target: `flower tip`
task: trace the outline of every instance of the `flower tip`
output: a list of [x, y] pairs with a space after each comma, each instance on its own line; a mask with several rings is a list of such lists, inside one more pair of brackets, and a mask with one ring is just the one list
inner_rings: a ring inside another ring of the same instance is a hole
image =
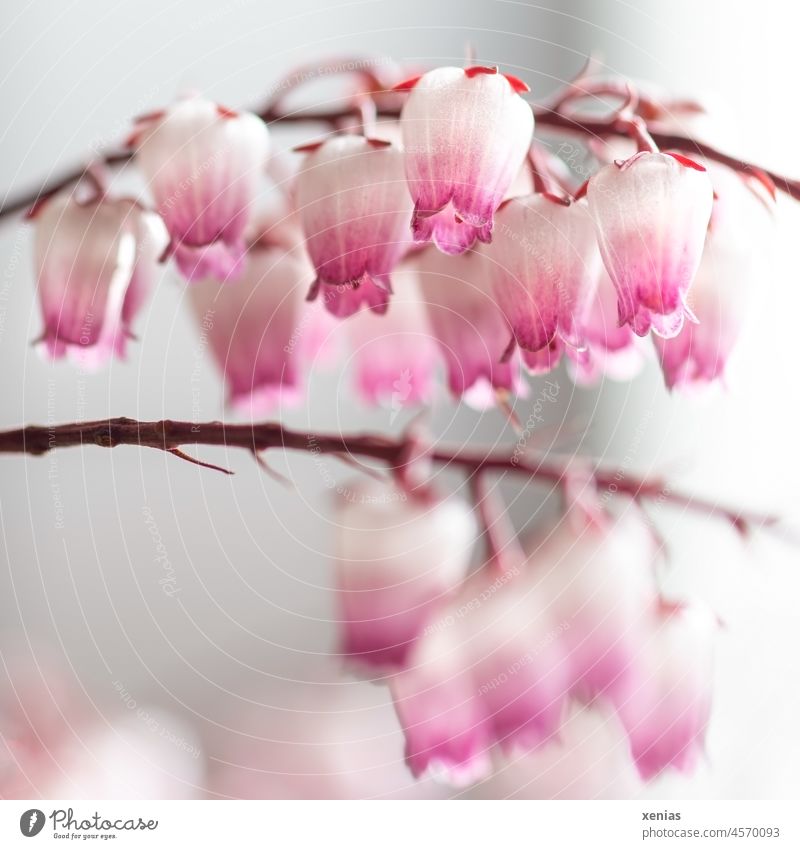
[[226, 120], [237, 118], [239, 114], [236, 110], [217, 104], [216, 109], [219, 117]]
[[471, 79], [479, 75], [494, 75], [498, 74], [499, 70], [497, 66], [474, 66], [464, 70], [466, 77]]
[[667, 155], [673, 158], [682, 165], [701, 172], [706, 172], [707, 169], [702, 165], [694, 160], [682, 154], [671, 152], [667, 152]]
[[321, 147], [325, 142], [325, 140], [318, 140], [320, 141], [311, 142], [299, 145], [292, 148], [292, 152], [299, 153], [310, 153], [315, 151]]

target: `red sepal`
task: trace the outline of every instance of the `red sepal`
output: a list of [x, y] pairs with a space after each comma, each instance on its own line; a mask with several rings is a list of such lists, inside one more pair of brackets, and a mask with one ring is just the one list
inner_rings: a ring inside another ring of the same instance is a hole
[[386, 140], [374, 138], [365, 138], [366, 142], [372, 147], [378, 149], [382, 149], [392, 146], [392, 142]]
[[393, 92], [408, 92], [412, 90], [421, 79], [422, 75], [417, 75], [393, 86], [389, 90]]
[[313, 152], [320, 148], [324, 144], [326, 140], [321, 140], [319, 141], [311, 142], [297, 146], [291, 149], [293, 152], [302, 153], [307, 153]]
[[666, 152], [666, 155], [670, 156], [684, 166], [703, 172], [707, 170], [704, 166], [698, 163], [692, 159], [682, 154], [673, 152]]
[[775, 184], [771, 177], [766, 172], [759, 168], [752, 166], [751, 165], [745, 175], [746, 176], [751, 176], [761, 184], [766, 190], [774, 202], [777, 198], [777, 189]]
[[237, 111], [227, 107], [217, 104], [216, 109], [219, 116], [224, 119], [232, 119], [238, 117], [239, 113]]
[[578, 189], [573, 196], [574, 200], [577, 201], [586, 196], [588, 190], [589, 180], [588, 178]]
[[520, 94], [527, 93], [531, 91], [530, 87], [521, 79], [511, 74], [503, 74], [511, 86], [512, 90], [516, 93]]
[[497, 66], [475, 66], [465, 69], [465, 75], [470, 79], [481, 74], [496, 75], [499, 70]]

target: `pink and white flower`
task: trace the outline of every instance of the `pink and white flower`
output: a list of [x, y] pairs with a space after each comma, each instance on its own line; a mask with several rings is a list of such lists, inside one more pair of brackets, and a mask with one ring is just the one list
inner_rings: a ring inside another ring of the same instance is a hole
[[705, 734], [710, 715], [713, 678], [713, 642], [718, 623], [711, 611], [700, 605], [665, 604], [656, 622], [640, 646], [636, 659], [635, 675], [629, 678], [626, 689], [616, 697], [617, 711], [628, 735], [632, 754], [640, 774], [645, 779], [650, 779], [669, 767], [685, 772], [692, 771], [703, 751]]
[[429, 402], [433, 398], [438, 361], [438, 351], [429, 329], [427, 318], [415, 272], [401, 266], [395, 274], [396, 285], [390, 309], [384, 316], [363, 310], [347, 319], [345, 328], [351, 348], [351, 365], [358, 394], [370, 404], [390, 404], [392, 417], [396, 417], [404, 408]]
[[713, 189], [705, 167], [679, 154], [640, 152], [624, 162], [608, 164], [589, 180], [587, 193], [589, 209], [594, 220], [603, 261], [617, 291], [619, 323], [630, 325], [639, 336], [646, 335], [650, 330], [667, 339], [679, 334], [685, 318], [696, 321], [687, 303], [687, 295], [699, 264], [712, 207]]
[[556, 621], [568, 623], [562, 639], [569, 654], [572, 677], [571, 686], [573, 694], [588, 700], [598, 695], [621, 692], [633, 673], [636, 658], [658, 600], [655, 578], [655, 546], [651, 533], [638, 509], [632, 505], [621, 515], [613, 516], [601, 511], [588, 511], [576, 504], [531, 546], [529, 565], [538, 577], [538, 587]]
[[412, 227], [415, 239], [420, 242], [433, 241], [444, 253], [457, 254], [469, 249], [476, 240], [491, 242], [494, 214], [519, 171], [531, 143], [534, 121], [532, 109], [519, 95], [528, 88], [516, 78], [498, 73], [497, 68], [481, 67], [467, 68], [441, 67], [401, 85], [409, 94], [401, 115], [408, 182], [414, 204]]
[[759, 249], [765, 240], [767, 213], [763, 203], [736, 173], [722, 166], [708, 165], [715, 191], [715, 200], [704, 252], [689, 298], [689, 304], [699, 323], [686, 323], [678, 335], [671, 339], [655, 339], [655, 345], [668, 388], [685, 387], [708, 383], [723, 377], [728, 360], [735, 346], [745, 321], [751, 294], [757, 284], [762, 258]]
[[463, 397], [469, 403], [482, 408], [492, 403], [496, 392], [519, 393], [523, 388], [518, 358], [515, 354], [503, 361], [511, 332], [490, 291], [489, 264], [481, 252], [472, 251], [456, 257], [449, 257], [430, 247], [414, 258], [431, 328], [447, 367], [448, 386], [454, 397]]
[[143, 173], [155, 198], [156, 206], [165, 222], [171, 238], [171, 249], [181, 273], [190, 281], [210, 277], [225, 279], [236, 276], [241, 270], [241, 262], [246, 248], [244, 236], [269, 150], [269, 133], [263, 121], [249, 112], [236, 112], [199, 97], [189, 97], [178, 102], [167, 110], [144, 116], [138, 120], [130, 140], [136, 154], [136, 162]]
[[407, 224], [411, 211], [411, 202], [405, 182], [402, 151], [395, 144], [355, 135], [339, 135], [319, 144], [306, 146], [307, 155], [297, 180], [296, 201], [305, 234], [307, 249], [317, 272], [317, 279], [309, 297], [320, 295], [327, 309], [335, 315], [345, 318], [365, 306], [379, 313], [386, 312], [391, 291], [390, 274], [405, 252], [410, 241]]
[[142, 209], [134, 200], [100, 197], [87, 201], [78, 201], [73, 195], [65, 194], [49, 200], [36, 210], [35, 258], [38, 281], [38, 292], [44, 324], [41, 340], [51, 357], [78, 356], [82, 364], [89, 368], [103, 365], [113, 354], [123, 356], [133, 320], [150, 294], [157, 272], [157, 260], [168, 242], [163, 224], [157, 216]]
[[432, 612], [465, 576], [475, 532], [471, 509], [460, 501], [413, 496], [382, 482], [370, 481], [352, 485], [337, 503], [337, 540], [336, 570], [338, 597], [343, 623], [343, 653], [369, 667], [394, 668], [403, 666], [410, 649]]
[[256, 414], [274, 409], [277, 404], [294, 405], [303, 397], [304, 365], [308, 359], [309, 347], [317, 344], [316, 324], [321, 317], [315, 305], [306, 304], [304, 299], [313, 271], [305, 260], [276, 247], [255, 247], [248, 252], [243, 277], [234, 283], [226, 283], [213, 279], [199, 282], [190, 288], [189, 297], [203, 336], [224, 376], [230, 404], [236, 408]]
[[542, 193], [509, 200], [497, 211], [494, 243], [487, 249], [496, 297], [519, 347], [528, 352], [556, 351], [562, 342], [576, 349], [586, 347], [582, 329], [584, 319], [597, 287], [600, 265], [593, 226], [585, 201], [571, 202]]

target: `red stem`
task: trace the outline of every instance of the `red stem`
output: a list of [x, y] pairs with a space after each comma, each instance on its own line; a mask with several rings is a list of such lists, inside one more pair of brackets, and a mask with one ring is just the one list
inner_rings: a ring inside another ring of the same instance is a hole
[[[204, 445], [242, 448], [254, 453], [270, 449], [295, 450], [376, 460], [396, 469], [407, 462], [408, 438], [391, 439], [376, 435], [321, 434], [291, 430], [278, 423], [232, 424], [221, 422], [198, 423], [167, 420], [146, 422], [122, 417], [48, 427], [32, 425], [0, 433], [0, 453], [23, 453], [41, 455], [57, 448], [86, 445], [109, 447], [133, 445], [158, 449], [197, 463], [179, 449], [184, 445]], [[776, 516], [722, 507], [713, 502], [674, 491], [661, 481], [635, 477], [623, 471], [596, 469], [593, 476], [599, 490], [612, 494], [621, 493], [637, 500], [651, 500], [723, 518], [741, 532], [778, 523]], [[510, 452], [484, 452], [459, 448], [434, 448], [429, 458], [438, 465], [456, 467], [474, 476], [490, 472], [505, 472], [518, 474], [558, 486], [565, 482], [568, 465], [544, 459], [522, 459]]]

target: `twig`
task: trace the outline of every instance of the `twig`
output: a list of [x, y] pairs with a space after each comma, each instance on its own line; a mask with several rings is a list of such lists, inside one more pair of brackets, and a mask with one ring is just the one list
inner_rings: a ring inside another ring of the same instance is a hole
[[[31, 425], [17, 429], [0, 432], [0, 453], [22, 453], [41, 455], [53, 450], [72, 446], [95, 445], [109, 448], [124, 445], [155, 448], [224, 472], [229, 470], [186, 457], [180, 449], [188, 444], [241, 448], [253, 453], [274, 449], [310, 452], [373, 460], [384, 464], [392, 471], [402, 470], [408, 462], [408, 438], [393, 439], [371, 434], [345, 434], [304, 432], [287, 428], [278, 423], [230, 424], [218, 421], [203, 423], [167, 420], [146, 422], [121, 417], [105, 420], [49, 426]], [[672, 490], [663, 481], [637, 477], [614, 469], [593, 469], [594, 480], [599, 490], [626, 495], [638, 501], [654, 501], [723, 518], [741, 533], [778, 524], [778, 516], [720, 506], [714, 502]], [[435, 464], [459, 469], [473, 476], [491, 472], [517, 474], [561, 487], [567, 479], [569, 462], [535, 458], [521, 458], [513, 452], [433, 447], [426, 457]]]

